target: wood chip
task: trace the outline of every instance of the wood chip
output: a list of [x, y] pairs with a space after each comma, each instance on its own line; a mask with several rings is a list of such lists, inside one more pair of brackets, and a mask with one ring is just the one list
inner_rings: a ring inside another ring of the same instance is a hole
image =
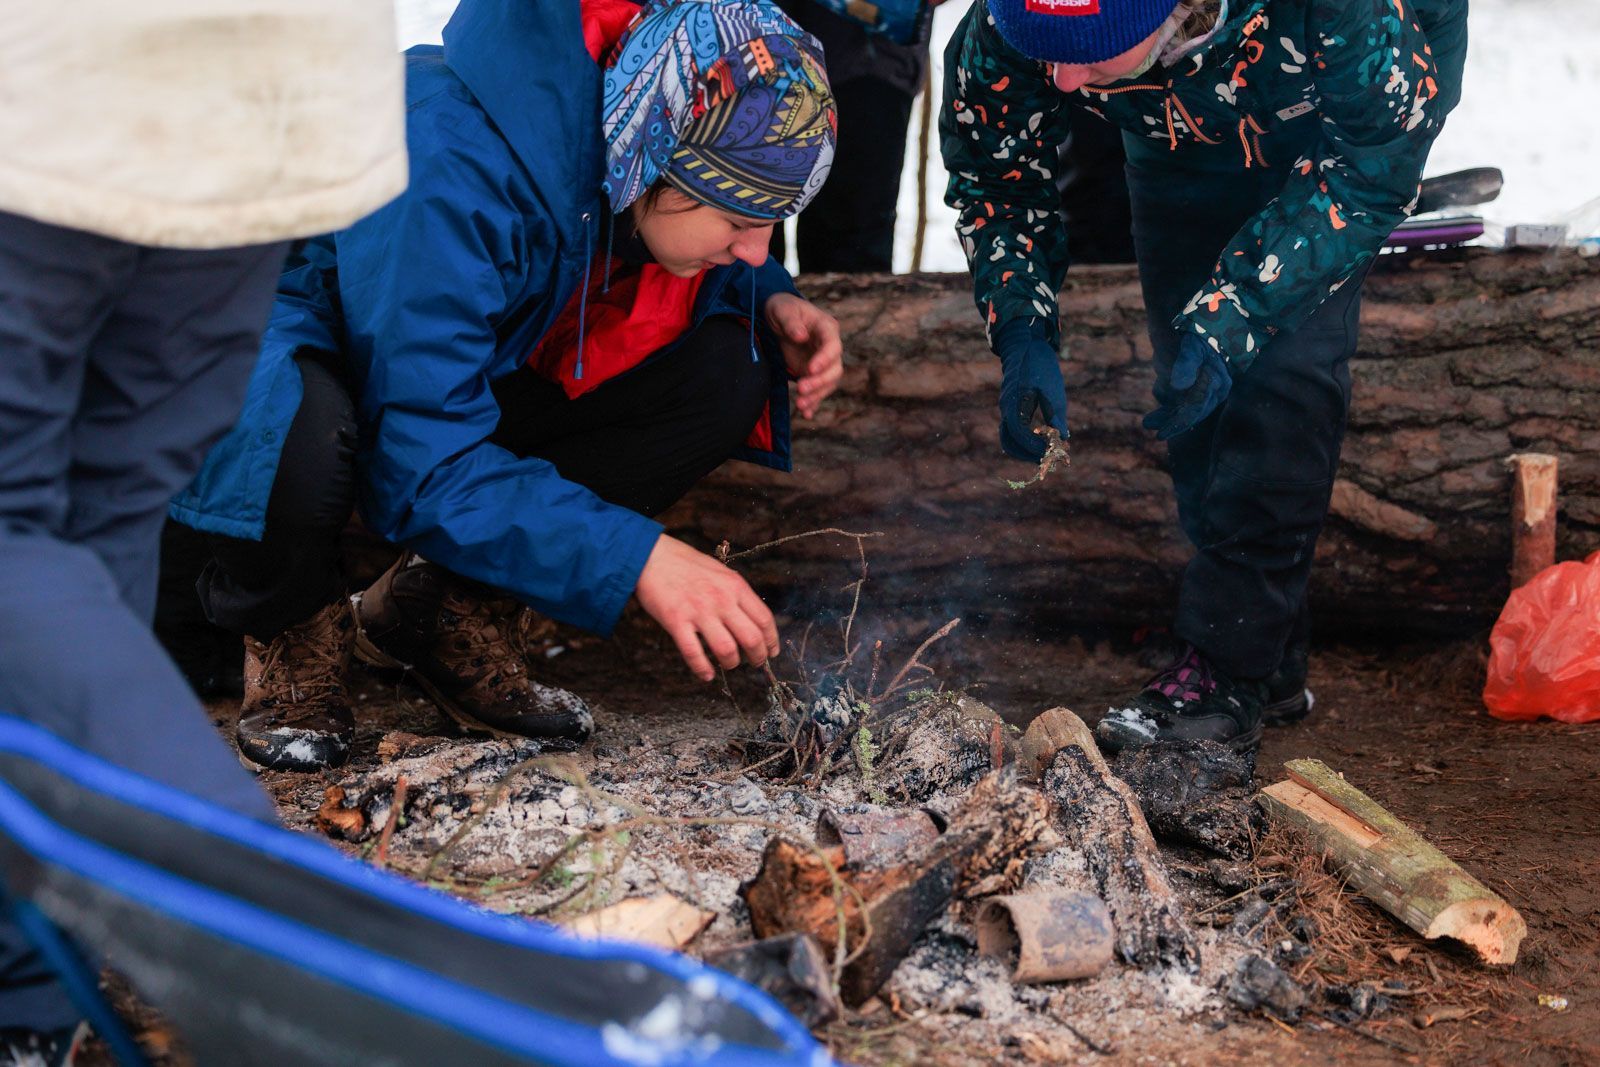
[[715, 912], [701, 910], [669, 893], [647, 897], [631, 898], [576, 918], [562, 925], [575, 936], [638, 942], [676, 950], [688, 946], [715, 918]]

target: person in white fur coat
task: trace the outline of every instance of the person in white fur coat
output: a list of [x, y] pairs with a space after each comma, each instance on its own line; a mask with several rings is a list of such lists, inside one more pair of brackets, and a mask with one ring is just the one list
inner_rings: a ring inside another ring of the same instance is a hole
[[[0, 69], [0, 714], [26, 718], [90, 753], [254, 817], [272, 819], [271, 803], [212, 727], [203, 709], [151, 634], [160, 530], [168, 500], [191, 480], [207, 450], [237, 419], [289, 241], [345, 227], [398, 195], [407, 183], [401, 66], [389, 0], [0, 0], [8, 47]], [[67, 1064], [80, 1036], [79, 1013], [16, 927], [0, 921], [0, 1063]]]

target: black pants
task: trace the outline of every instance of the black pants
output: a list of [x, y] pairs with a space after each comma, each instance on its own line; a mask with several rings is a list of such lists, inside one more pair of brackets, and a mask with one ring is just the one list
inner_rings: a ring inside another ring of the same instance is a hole
[[[835, 87], [839, 125], [834, 161], [826, 183], [796, 221], [796, 250], [800, 272], [890, 272], [892, 264], [898, 198], [910, 116], [916, 94], [875, 78], [858, 78]], [[781, 227], [774, 232], [773, 255], [782, 260], [784, 248]]]
[[[1316, 544], [1327, 513], [1352, 394], [1348, 362], [1357, 345], [1362, 277], [1358, 275], [1329, 297], [1300, 328], [1275, 335], [1248, 371], [1235, 376], [1232, 392], [1222, 407], [1197, 427], [1169, 441], [1169, 460], [1182, 526], [1196, 553], [1183, 574], [1175, 630], [1230, 674], [1251, 679], [1275, 670], [1288, 640], [1304, 640], [1310, 627], [1305, 597]], [[1156, 152], [1130, 135], [1128, 175], [1134, 239], [1155, 359], [1157, 400], [1163, 397], [1180, 339], [1171, 322], [1208, 277], [1219, 255], [1244, 221], [1275, 197], [1295, 156], [1282, 146], [1272, 158], [1285, 161], [1276, 168], [1243, 169], [1213, 152]]]
[[[491, 443], [521, 456], [549, 460], [564, 477], [588, 488], [607, 501], [652, 516], [666, 509], [747, 439], [770, 394], [772, 370], [766, 358], [752, 360], [748, 327], [729, 318], [709, 319], [673, 351], [574, 400], [559, 387], [524, 368], [495, 384], [494, 390], [502, 415]], [[210, 620], [229, 631], [267, 640], [345, 594], [338, 539], [352, 509], [355, 484], [355, 416], [349, 390], [330, 360], [304, 355], [298, 359], [305, 385], [304, 397], [285, 440], [261, 542], [214, 537], [212, 559], [200, 577], [199, 591]]]

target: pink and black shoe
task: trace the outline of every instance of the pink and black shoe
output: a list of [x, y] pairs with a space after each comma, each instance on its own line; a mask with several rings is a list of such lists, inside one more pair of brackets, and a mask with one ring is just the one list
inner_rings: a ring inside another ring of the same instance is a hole
[[1110, 707], [1095, 729], [1097, 744], [1108, 754], [1158, 741], [1209, 740], [1242, 752], [1253, 750], [1261, 740], [1263, 717], [1263, 703], [1260, 683], [1232, 680], [1212, 666], [1198, 649], [1188, 645], [1180, 658], [1153, 677], [1139, 693], [1123, 705]]

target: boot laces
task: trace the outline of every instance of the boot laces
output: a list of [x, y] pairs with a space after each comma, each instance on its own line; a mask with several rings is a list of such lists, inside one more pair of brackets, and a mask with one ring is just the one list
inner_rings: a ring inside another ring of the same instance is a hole
[[1214, 692], [1218, 684], [1210, 665], [1203, 655], [1192, 645], [1187, 645], [1183, 655], [1154, 676], [1145, 686], [1146, 691], [1152, 691], [1174, 702], [1187, 703], [1200, 700]]
[[311, 620], [283, 632], [266, 646], [261, 658], [261, 685], [266, 698], [295, 707], [315, 704], [343, 694], [344, 657], [340, 639], [336, 629], [338, 615], [326, 609]]
[[526, 665], [514, 635], [518, 629], [518, 603], [508, 598], [480, 598], [453, 592], [446, 595], [442, 604], [441, 621], [450, 634], [446, 643], [452, 653], [466, 657], [473, 668], [492, 667], [495, 672], [506, 677], [514, 687], [517, 678], [526, 673]]

